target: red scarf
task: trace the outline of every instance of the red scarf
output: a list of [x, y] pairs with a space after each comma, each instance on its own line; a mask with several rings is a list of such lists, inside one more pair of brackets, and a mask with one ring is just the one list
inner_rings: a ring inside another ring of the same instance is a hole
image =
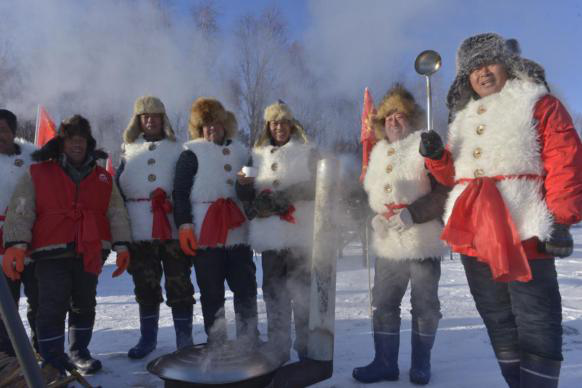
[[496, 186], [496, 182], [507, 179], [541, 179], [536, 175], [511, 175], [458, 180], [456, 184], [469, 182], [462, 194], [457, 198], [451, 215], [440, 238], [447, 242], [457, 252], [476, 256], [478, 260], [488, 264], [494, 280], [501, 282], [519, 281], [526, 282], [532, 279], [530, 267], [517, 229], [501, 195]]
[[244, 215], [235, 202], [231, 199], [219, 198], [210, 205], [206, 213], [200, 232], [199, 245], [205, 247], [209, 247], [224, 246], [227, 239], [229, 230], [234, 229], [242, 225], [246, 220]]

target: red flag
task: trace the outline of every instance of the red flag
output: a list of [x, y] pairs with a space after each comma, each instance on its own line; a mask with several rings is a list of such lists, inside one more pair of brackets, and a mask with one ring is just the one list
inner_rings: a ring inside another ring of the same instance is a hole
[[362, 170], [360, 180], [362, 183], [365, 177], [369, 161], [370, 152], [377, 141], [370, 120], [371, 116], [376, 113], [372, 98], [368, 88], [365, 88], [364, 99], [361, 121], [361, 142], [363, 146], [362, 159]]
[[114, 167], [113, 166], [112, 160], [110, 156], [109, 156], [106, 163], [106, 170], [111, 176], [115, 177], [116, 172]]
[[55, 124], [44, 107], [39, 105], [37, 117], [37, 122], [35, 136], [35, 145], [40, 148], [44, 145], [50, 140], [57, 135], [57, 132]]

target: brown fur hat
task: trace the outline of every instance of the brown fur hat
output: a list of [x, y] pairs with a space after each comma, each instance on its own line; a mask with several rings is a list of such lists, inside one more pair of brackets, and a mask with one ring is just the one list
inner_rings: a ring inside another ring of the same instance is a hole
[[128, 125], [123, 134], [123, 139], [125, 143], [133, 143], [139, 136], [142, 132], [139, 116], [143, 114], [163, 114], [163, 131], [167, 140], [176, 141], [175, 134], [172, 128], [163, 103], [159, 98], [151, 96], [143, 96], [138, 98], [135, 102], [132, 117]]
[[223, 125], [225, 130], [225, 139], [232, 139], [236, 136], [238, 129], [237, 121], [235, 115], [231, 112], [226, 110], [222, 104], [216, 99], [205, 97], [197, 98], [192, 105], [189, 123], [189, 129], [190, 137], [192, 140], [204, 137], [202, 127], [207, 124], [215, 123], [219, 123]]
[[286, 104], [280, 100], [279, 101], [267, 107], [264, 112], [264, 125], [263, 130], [255, 144], [256, 147], [262, 147], [271, 144], [271, 136], [269, 128], [269, 123], [272, 121], [279, 121], [286, 120], [291, 123], [291, 132], [290, 139], [294, 138], [299, 140], [304, 143], [308, 143], [308, 139], [305, 131], [301, 124], [295, 119], [291, 110], [287, 104]]
[[381, 139], [385, 138], [384, 124], [385, 118], [396, 112], [403, 113], [409, 120], [413, 130], [417, 130], [423, 127], [424, 111], [415, 101], [413, 95], [402, 85], [396, 82], [388, 91], [378, 106], [376, 114], [370, 117], [370, 121], [375, 133], [376, 139]]

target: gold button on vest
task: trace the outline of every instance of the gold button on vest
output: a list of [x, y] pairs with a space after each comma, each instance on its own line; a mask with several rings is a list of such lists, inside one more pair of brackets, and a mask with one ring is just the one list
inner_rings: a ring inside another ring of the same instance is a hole
[[486, 107], [482, 105], [478, 107], [477, 112], [478, 114], [482, 114], [486, 112], [488, 110], [485, 108]]
[[271, 170], [273, 171], [277, 171], [278, 167], [278, 164], [277, 163], [273, 163], [271, 166]]
[[148, 165], [152, 165], [155, 164], [156, 160], [155, 162], [155, 159], [151, 158], [149, 159], [148, 159], [147, 163]]
[[476, 132], [478, 135], [482, 135], [483, 134], [485, 129], [485, 125], [482, 124], [478, 126], [477, 125]]
[[279, 186], [280, 184], [281, 183], [277, 180], [274, 180], [273, 183], [273, 185], [275, 188]]
[[230, 172], [232, 170], [232, 166], [229, 164], [225, 164], [224, 166], [224, 170], [228, 172]]
[[19, 167], [23, 166], [24, 162], [22, 159], [15, 159], [14, 164], [15, 166]]
[[157, 179], [155, 174], [152, 174], [148, 175], [148, 181], [153, 182], [157, 180], [155, 179]]
[[234, 181], [233, 180], [229, 178], [230, 179], [227, 179], [226, 183], [229, 185], [233, 185], [234, 183]]
[[156, 149], [157, 148], [156, 144], [150, 144], [148, 148], [151, 152], [152, 151]]
[[393, 190], [391, 185], [390, 184], [386, 184], [384, 187], [384, 191], [387, 193], [391, 193], [392, 191]]
[[484, 176], [484, 172], [483, 169], [479, 169], [481, 168], [474, 170], [474, 174], [475, 178], [478, 178]]
[[223, 151], [223, 155], [228, 155], [230, 154], [230, 150], [227, 148], [223, 148], [222, 153]]
[[473, 152], [473, 157], [477, 159], [481, 157], [482, 153], [482, 150], [480, 148], [476, 148]]
[[387, 154], [390, 156], [394, 154], [395, 154], [395, 150], [394, 148], [390, 148], [387, 150]]
[[389, 164], [386, 167], [386, 173], [391, 173], [393, 170], [393, 166]]

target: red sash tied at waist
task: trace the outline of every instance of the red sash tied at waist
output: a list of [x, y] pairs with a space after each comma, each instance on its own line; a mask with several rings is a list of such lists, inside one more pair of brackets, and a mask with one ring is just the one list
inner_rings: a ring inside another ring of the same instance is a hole
[[506, 179], [541, 179], [539, 175], [526, 174], [520, 175], [498, 176], [456, 180], [456, 184], [468, 182], [468, 185], [456, 201], [450, 217], [440, 238], [445, 241], [457, 251], [464, 254], [475, 255], [479, 261], [486, 263], [490, 268], [494, 280], [500, 282], [520, 281], [525, 282], [532, 280], [531, 270], [517, 228], [505, 203], [495, 183]]
[[151, 201], [151, 211], [153, 215], [152, 230], [151, 238], [163, 241], [172, 239], [172, 231], [167, 214], [171, 213], [173, 208], [171, 203], [167, 196], [166, 192], [161, 188], [158, 187], [151, 193], [150, 198], [142, 198], [128, 199], [127, 201], [141, 202], [144, 201]]
[[390, 218], [396, 214], [395, 210], [403, 209], [407, 207], [409, 205], [405, 204], [401, 204], [389, 203], [391, 204], [387, 204], [383, 205], [387, 208], [387, 211], [381, 214], [387, 219]]
[[75, 237], [76, 253], [83, 256], [84, 271], [98, 275], [101, 271], [103, 263], [101, 252], [102, 248], [99, 231], [96, 219], [97, 215], [94, 211], [77, 206], [75, 208], [64, 210], [55, 209], [46, 213], [46, 215], [57, 217], [68, 218], [73, 220], [75, 225]]
[[246, 221], [244, 214], [233, 200], [229, 198], [220, 198], [210, 204], [206, 214], [200, 231], [199, 246], [208, 247], [225, 246], [229, 230], [234, 229], [242, 225]]

